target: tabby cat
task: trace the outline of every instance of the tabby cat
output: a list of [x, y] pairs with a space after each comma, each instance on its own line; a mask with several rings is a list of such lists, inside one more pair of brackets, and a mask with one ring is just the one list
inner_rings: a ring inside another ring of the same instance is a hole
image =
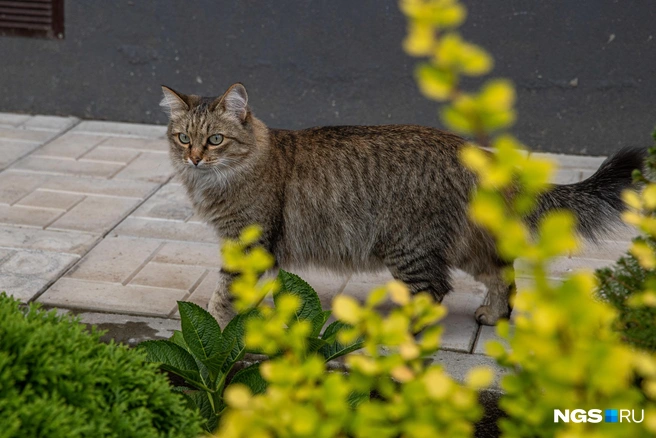
[[[505, 281], [501, 271], [508, 264], [498, 256], [491, 237], [468, 218], [468, 203], [477, 183], [475, 176], [459, 162], [459, 152], [465, 142], [461, 137], [437, 129], [413, 125], [319, 127], [296, 131], [269, 128], [252, 114], [244, 86], [237, 82], [218, 98], [184, 95], [164, 86], [162, 105], [169, 114], [168, 136], [172, 163], [197, 212], [216, 232], [220, 238], [236, 238], [244, 227], [257, 222], [263, 229], [261, 244], [274, 255], [280, 268], [314, 266], [342, 272], [358, 272], [388, 269], [395, 278], [407, 284], [412, 292], [427, 291], [439, 302], [450, 290], [450, 268], [460, 268], [488, 287], [487, 302], [476, 310], [475, 317], [480, 323], [490, 325], [509, 315], [509, 297], [515, 286]], [[555, 186], [540, 197], [538, 209], [525, 220], [533, 227], [548, 210], [567, 208], [576, 214], [580, 235], [593, 239], [616, 223], [623, 208], [620, 193], [632, 184], [631, 171], [642, 166], [643, 152], [635, 149], [624, 149], [605, 162], [593, 176], [580, 183]], [[209, 303], [209, 310], [223, 326], [234, 315], [228, 288], [233, 276], [222, 270], [219, 283]]]

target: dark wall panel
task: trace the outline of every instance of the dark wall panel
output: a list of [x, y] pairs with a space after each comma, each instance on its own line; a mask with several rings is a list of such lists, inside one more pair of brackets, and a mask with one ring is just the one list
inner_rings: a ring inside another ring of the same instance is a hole
[[[188, 93], [219, 94], [236, 80], [246, 84], [255, 113], [271, 126], [294, 128], [328, 124], [415, 123], [438, 126], [437, 105], [424, 99], [417, 90], [412, 75], [415, 61], [400, 50], [406, 24], [394, 1], [372, 0], [290, 1], [142, 0], [82, 0], [65, 2], [66, 36], [62, 41], [0, 37], [0, 111], [69, 115], [89, 118], [165, 124], [165, 118], [158, 108], [161, 83]], [[495, 76], [511, 77], [518, 86], [520, 118], [514, 132], [532, 148], [573, 153], [606, 154], [624, 145], [649, 145], [649, 133], [656, 123], [656, 4], [655, 0], [499, 1], [465, 0], [471, 14], [463, 32], [467, 38], [486, 47], [496, 58]]]

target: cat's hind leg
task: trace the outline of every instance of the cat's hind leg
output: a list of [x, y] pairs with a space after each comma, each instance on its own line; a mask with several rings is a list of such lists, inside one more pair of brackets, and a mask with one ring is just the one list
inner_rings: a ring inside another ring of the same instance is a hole
[[476, 280], [482, 283], [486, 286], [488, 291], [485, 303], [478, 308], [475, 312], [475, 318], [480, 324], [487, 325], [495, 325], [500, 319], [509, 317], [512, 310], [511, 302], [516, 292], [516, 288], [514, 280], [508, 282], [504, 277], [503, 270], [508, 266], [502, 262], [498, 262], [487, 266], [486, 269], [470, 272]]
[[515, 280], [508, 282], [504, 275], [504, 269], [513, 268], [511, 264], [501, 259], [498, 255], [494, 239], [480, 228], [470, 223], [466, 230], [465, 238], [461, 244], [457, 246], [458, 252], [454, 258], [454, 266], [472, 275], [476, 281], [483, 283], [487, 288], [487, 294], [485, 302], [475, 311], [474, 317], [482, 325], [495, 325], [500, 319], [509, 317], [512, 309], [510, 303], [515, 292]]
[[500, 319], [509, 317], [512, 309], [510, 303], [511, 297], [515, 295], [516, 287], [514, 281], [510, 284], [506, 283], [500, 276], [489, 276], [476, 276], [475, 278], [486, 285], [488, 289], [488, 294], [486, 303], [478, 308], [475, 313], [475, 318], [480, 324], [487, 325], [495, 325]]
[[392, 274], [394, 278], [405, 283], [413, 294], [421, 292], [429, 292], [437, 302], [441, 302], [446, 294], [451, 290], [450, 275], [449, 267], [447, 263], [443, 258], [431, 253], [418, 250], [411, 250], [399, 249], [401, 250], [391, 251], [383, 257], [383, 261]]

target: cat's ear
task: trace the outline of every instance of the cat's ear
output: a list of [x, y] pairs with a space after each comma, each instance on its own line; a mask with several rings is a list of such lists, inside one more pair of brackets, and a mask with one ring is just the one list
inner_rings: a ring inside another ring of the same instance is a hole
[[168, 113], [170, 118], [174, 118], [182, 114], [183, 114], [189, 110], [189, 105], [187, 101], [188, 100], [187, 96], [177, 92], [170, 88], [162, 85], [163, 97], [159, 105]]
[[229, 88], [221, 97], [216, 100], [213, 106], [216, 111], [220, 111], [242, 123], [245, 121], [248, 113], [248, 96], [245, 87], [240, 83], [236, 83]]

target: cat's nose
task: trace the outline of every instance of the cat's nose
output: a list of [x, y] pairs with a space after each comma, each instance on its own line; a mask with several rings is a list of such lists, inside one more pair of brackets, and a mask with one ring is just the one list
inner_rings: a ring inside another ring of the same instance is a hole
[[189, 159], [195, 166], [198, 166], [199, 162], [203, 159], [200, 157], [198, 157], [190, 156]]

